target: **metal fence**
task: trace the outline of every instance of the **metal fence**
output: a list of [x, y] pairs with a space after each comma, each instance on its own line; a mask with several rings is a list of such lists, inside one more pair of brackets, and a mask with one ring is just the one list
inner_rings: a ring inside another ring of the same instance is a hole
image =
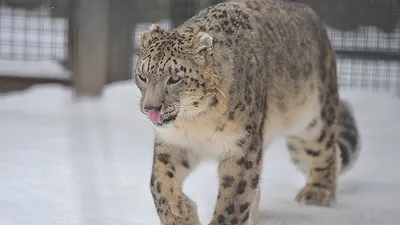
[[[373, 91], [385, 91], [400, 94], [400, 0], [383, 0], [379, 1], [369, 0], [287, 0], [306, 4], [313, 8], [316, 12], [325, 22], [329, 37], [336, 52], [338, 60], [339, 83], [341, 88], [346, 89], [359, 89]], [[194, 0], [170, 0], [170, 10], [164, 6], [157, 9], [161, 12], [170, 11], [170, 20], [166, 20], [162, 21], [163, 25], [168, 28], [176, 27], [206, 6], [224, 1], [220, 0], [210, 0], [206, 1]], [[161, 18], [155, 18], [145, 23], [136, 24], [136, 33], [135, 42], [138, 43], [140, 33], [149, 26], [150, 22], [155, 22]], [[151, 3], [153, 8], [157, 5], [157, 1]], [[141, 11], [144, 15], [147, 11]], [[137, 12], [139, 17], [141, 12]]]
[[58, 82], [61, 83], [68, 82], [71, 77], [69, 58], [71, 47], [69, 35], [69, 21], [72, 16], [72, 5], [73, 1], [62, 0], [0, 0], [0, 92], [10, 90], [20, 89], [38, 83]]
[[133, 51], [132, 45], [133, 11], [133, 5], [136, 1], [126, 0], [0, 0], [0, 92], [24, 88], [33, 84], [44, 83], [60, 83], [74, 86], [78, 93], [84, 93], [96, 95], [101, 94], [102, 87], [107, 83], [129, 79], [131, 71], [131, 58]]
[[338, 61], [339, 83], [342, 88], [360, 89], [374, 91], [386, 91], [400, 94], [400, 0], [381, 0], [379, 1], [371, 0], [293, 0], [291, 1], [301, 2], [312, 7], [325, 22], [329, 37], [337, 54]]
[[[286, 0], [305, 3], [312, 7], [326, 23], [328, 33], [337, 54], [339, 74], [339, 83], [342, 88], [354, 88], [375, 91], [385, 91], [400, 94], [400, 0]], [[85, 8], [80, 7], [89, 1], [71, 0], [0, 0], [0, 60], [16, 61], [39, 60], [51, 60], [59, 62], [74, 73], [76, 68], [75, 63], [80, 61], [78, 48], [80, 40], [79, 24], [76, 19], [77, 15], [85, 15]], [[107, 4], [104, 9], [108, 10], [106, 24], [108, 32], [107, 53], [107, 78], [105, 83], [126, 80], [131, 78], [131, 72], [135, 63], [140, 35], [152, 23], [157, 22], [167, 29], [174, 28], [192, 16], [204, 7], [222, 2], [222, 0], [154, 0], [139, 1], [127, 0], [89, 0], [96, 4]], [[91, 36], [96, 37], [96, 33]]]
[[19, 10], [8, 8], [3, 8], [1, 11], [0, 24], [0, 35], [1, 39], [0, 46], [0, 57], [8, 59], [22, 59], [26, 60], [33, 59], [55, 59], [64, 60], [67, 56], [67, 52], [65, 47], [67, 44], [67, 24], [65, 19], [48, 19], [50, 16], [47, 10], [42, 9], [33, 12], [25, 10]]

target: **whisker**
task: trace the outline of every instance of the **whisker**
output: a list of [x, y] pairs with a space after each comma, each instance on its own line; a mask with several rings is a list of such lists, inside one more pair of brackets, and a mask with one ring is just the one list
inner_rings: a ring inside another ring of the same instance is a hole
[[178, 107], [181, 109], [195, 109], [197, 107]]
[[218, 92], [219, 93], [226, 99], [226, 96], [221, 89], [216, 86], [214, 87]]
[[222, 77], [216, 74], [213, 74], [213, 76], [219, 79], [222, 79]]
[[140, 95], [139, 97], [134, 91], [133, 94], [139, 101], [141, 99]]

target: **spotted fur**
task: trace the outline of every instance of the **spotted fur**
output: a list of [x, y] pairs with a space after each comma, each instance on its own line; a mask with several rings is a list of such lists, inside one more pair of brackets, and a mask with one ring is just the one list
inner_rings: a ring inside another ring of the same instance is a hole
[[167, 31], [154, 24], [142, 37], [140, 54], [136, 69], [135, 82], [142, 93], [140, 108], [145, 115], [148, 110], [159, 110], [163, 122], [155, 124], [156, 133], [152, 174], [150, 181], [151, 192], [162, 225], [189, 225], [200, 224], [197, 214], [196, 204], [183, 193], [182, 186], [185, 179], [204, 157], [218, 159], [219, 190], [211, 225], [224, 224], [255, 224], [260, 195], [259, 185], [265, 146], [275, 136], [286, 136], [292, 158], [298, 168], [306, 173], [306, 184], [296, 197], [298, 202], [329, 207], [336, 199], [337, 180], [341, 164], [343, 169], [349, 168], [358, 156], [359, 136], [350, 104], [339, 99], [335, 57], [323, 24], [311, 9], [305, 5], [277, 0], [236, 0], [208, 7], [175, 29]]

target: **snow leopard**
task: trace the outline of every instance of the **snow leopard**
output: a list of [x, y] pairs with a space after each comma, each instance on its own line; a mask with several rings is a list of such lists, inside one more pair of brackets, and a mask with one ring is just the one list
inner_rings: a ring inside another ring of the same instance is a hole
[[305, 184], [294, 198], [299, 203], [331, 208], [335, 202], [339, 176], [352, 166], [358, 157], [360, 138], [351, 103], [340, 98], [337, 77], [336, 58], [323, 22], [310, 7], [303, 4], [278, 0], [232, 0], [207, 7], [177, 27], [169, 30], [154, 24], [142, 34], [134, 77], [134, 81], [141, 93], [139, 104], [140, 111], [152, 122], [155, 132], [152, 170], [150, 178], [150, 189], [161, 224], [166, 225], [200, 225], [196, 203], [183, 192], [184, 181], [203, 159], [212, 158], [218, 163], [218, 194], [215, 205], [209, 205], [215, 210], [209, 225], [226, 224], [256, 224], [260, 198], [260, 183], [264, 154], [269, 142], [277, 137], [285, 138], [288, 151], [294, 164], [305, 176]]

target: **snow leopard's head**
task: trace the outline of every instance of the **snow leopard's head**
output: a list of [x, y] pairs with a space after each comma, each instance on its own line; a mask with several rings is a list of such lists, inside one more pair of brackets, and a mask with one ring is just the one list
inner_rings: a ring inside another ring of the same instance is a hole
[[152, 25], [150, 29], [143, 33], [141, 40], [141, 48], [138, 61], [136, 67], [134, 80], [142, 94], [140, 102], [140, 110], [157, 126], [163, 126], [182, 116], [195, 116], [201, 114], [208, 108], [210, 104], [215, 104], [218, 100], [215, 96], [216, 91], [213, 79], [213, 39], [209, 34], [202, 32], [179, 32], [175, 30], [167, 32], [157, 25]]

